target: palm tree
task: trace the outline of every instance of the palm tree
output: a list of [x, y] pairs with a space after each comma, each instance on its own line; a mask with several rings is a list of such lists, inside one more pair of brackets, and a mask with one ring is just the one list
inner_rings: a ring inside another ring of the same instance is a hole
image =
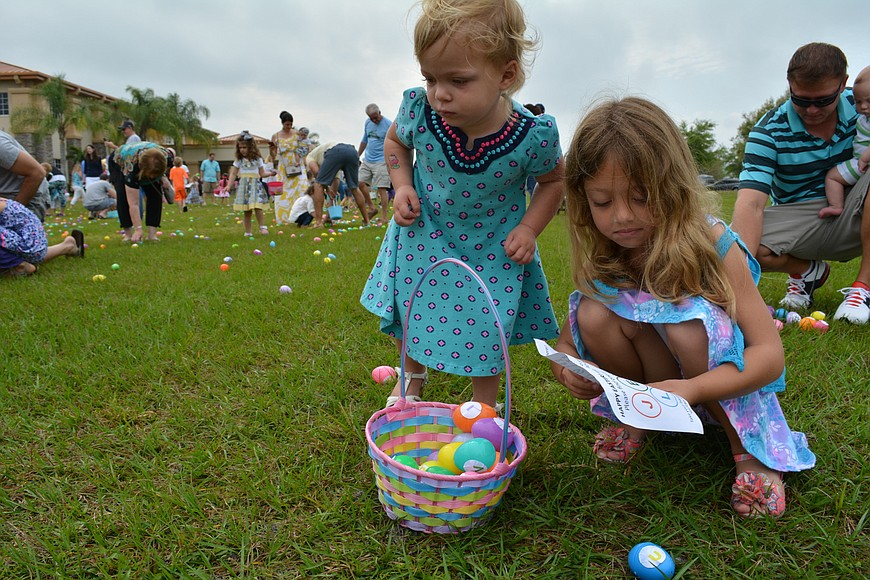
[[185, 139], [204, 144], [213, 143], [216, 139], [216, 135], [202, 126], [201, 117], [208, 118], [210, 113], [207, 107], [200, 105], [189, 99], [183, 99], [176, 93], [171, 93], [166, 97], [157, 96], [152, 89], [140, 89], [130, 86], [125, 89], [131, 94], [130, 103], [121, 103], [119, 109], [135, 122], [139, 133], [142, 137], [158, 141], [162, 138], [167, 137], [172, 139], [177, 148], [182, 147]]
[[67, 86], [64, 74], [58, 74], [33, 89], [33, 94], [42, 101], [31, 106], [21, 108], [13, 112], [11, 120], [11, 127], [14, 132], [32, 132], [36, 138], [40, 139], [53, 134], [57, 135], [60, 143], [60, 158], [66, 160], [67, 155], [66, 135], [71, 128], [83, 129], [87, 128], [93, 131], [105, 130], [108, 123], [109, 114], [108, 109], [104, 104], [89, 98], [75, 98], [71, 95], [72, 89]]

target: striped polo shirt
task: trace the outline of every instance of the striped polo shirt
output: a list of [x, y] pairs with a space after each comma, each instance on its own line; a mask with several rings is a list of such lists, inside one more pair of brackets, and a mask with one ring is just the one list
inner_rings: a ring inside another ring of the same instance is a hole
[[856, 130], [857, 115], [851, 88], [847, 88], [840, 97], [837, 109], [838, 122], [832, 140], [828, 142], [807, 132], [802, 121], [788, 99], [779, 108], [770, 111], [760, 119], [750, 132], [746, 145], [742, 171], [740, 175], [740, 189], [752, 189], [768, 194], [773, 204], [791, 203], [825, 197], [824, 177], [827, 171], [835, 165], [852, 157], [852, 145]]

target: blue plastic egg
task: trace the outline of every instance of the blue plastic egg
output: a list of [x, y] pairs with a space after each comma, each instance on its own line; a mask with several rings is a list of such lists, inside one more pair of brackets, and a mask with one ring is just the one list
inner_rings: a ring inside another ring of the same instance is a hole
[[641, 580], [654, 580], [671, 579], [675, 572], [675, 562], [668, 552], [659, 546], [650, 542], [643, 542], [634, 546], [629, 553], [628, 558], [629, 568], [635, 577]]
[[494, 465], [497, 458], [497, 454], [494, 445], [488, 440], [481, 438], [475, 438], [470, 441], [460, 444], [453, 456], [456, 467], [462, 472], [472, 472], [481, 473], [489, 471]]

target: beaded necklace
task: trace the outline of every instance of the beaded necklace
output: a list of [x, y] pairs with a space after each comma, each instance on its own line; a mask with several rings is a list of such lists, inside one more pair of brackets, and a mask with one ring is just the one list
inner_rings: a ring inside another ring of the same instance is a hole
[[507, 121], [498, 132], [475, 140], [475, 146], [471, 151], [466, 148], [468, 137], [459, 129], [451, 126], [431, 108], [427, 102], [425, 109], [427, 124], [439, 143], [452, 168], [458, 172], [470, 174], [482, 173], [496, 159], [514, 150], [523, 140], [533, 124], [533, 120], [519, 114], [516, 110], [512, 111]]

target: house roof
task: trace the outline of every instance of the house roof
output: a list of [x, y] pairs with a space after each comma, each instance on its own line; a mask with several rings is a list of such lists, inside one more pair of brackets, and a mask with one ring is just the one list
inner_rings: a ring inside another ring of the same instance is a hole
[[[0, 80], [11, 80], [18, 84], [22, 84], [26, 81], [44, 82], [50, 80], [54, 76], [0, 61]], [[106, 102], [115, 102], [117, 98], [105, 94], [65, 80], [64, 81], [65, 86], [73, 93]]]
[[[241, 133], [231, 134], [233, 135], [222, 136], [218, 137], [218, 141], [222, 144], [233, 144], [238, 138]], [[270, 142], [270, 138], [267, 138], [251, 133], [253, 137], [255, 142], [259, 144], [267, 144]]]

